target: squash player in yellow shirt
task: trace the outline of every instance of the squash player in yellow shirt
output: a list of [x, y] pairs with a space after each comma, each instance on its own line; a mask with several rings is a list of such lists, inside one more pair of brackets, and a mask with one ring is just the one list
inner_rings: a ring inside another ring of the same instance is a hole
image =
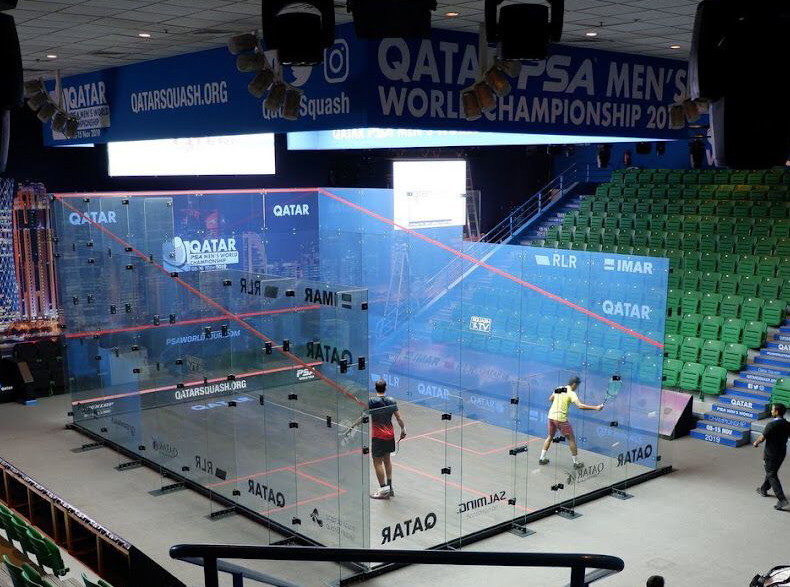
[[567, 438], [575, 469], [582, 469], [585, 465], [577, 460], [577, 445], [572, 426], [568, 420], [568, 410], [571, 403], [581, 410], [594, 410], [599, 411], [603, 409], [603, 403], [595, 406], [585, 404], [580, 401], [575, 391], [580, 383], [579, 377], [574, 376], [569, 380], [568, 385], [556, 389], [549, 398], [551, 405], [549, 412], [548, 427], [548, 435], [544, 442], [539, 461], [540, 466], [548, 464], [549, 460], [546, 456], [557, 429]]

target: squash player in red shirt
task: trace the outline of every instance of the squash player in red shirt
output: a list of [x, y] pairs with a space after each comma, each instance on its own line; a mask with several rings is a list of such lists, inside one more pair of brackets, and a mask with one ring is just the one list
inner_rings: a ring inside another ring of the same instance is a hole
[[[396, 401], [391, 397], [386, 395], [386, 382], [380, 378], [375, 384], [376, 396], [369, 398], [369, 413], [371, 424], [371, 453], [374, 469], [380, 486], [378, 490], [369, 497], [373, 499], [388, 499], [395, 496], [392, 484], [392, 472], [391, 453], [395, 451], [396, 446], [394, 428], [391, 417], [396, 417], [401, 430], [399, 439], [406, 437], [404, 420], [399, 413]], [[362, 415], [349, 429], [346, 434], [350, 433], [362, 420]]]

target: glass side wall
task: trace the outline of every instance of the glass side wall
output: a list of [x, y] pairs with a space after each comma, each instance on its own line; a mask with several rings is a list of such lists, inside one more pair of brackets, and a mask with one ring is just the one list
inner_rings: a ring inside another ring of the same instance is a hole
[[[320, 278], [347, 281], [369, 288], [372, 373], [384, 379], [403, 416], [408, 433], [392, 460], [397, 503], [371, 503], [371, 545], [421, 548], [445, 543], [462, 544], [465, 536], [549, 507], [572, 516], [578, 498], [615, 485], [627, 490], [628, 480], [657, 468], [662, 349], [668, 267], [663, 259], [464, 242], [460, 225], [415, 230], [396, 224], [391, 190], [326, 189], [319, 200]], [[570, 403], [565, 421], [549, 426], [549, 414], [555, 389], [563, 391], [574, 376], [580, 379], [574, 395], [584, 409]], [[426, 515], [435, 523], [426, 530]]]
[[[229, 507], [239, 507], [272, 521], [270, 530], [261, 529], [261, 542], [274, 542], [290, 531], [323, 545], [355, 547], [369, 546], [369, 440], [366, 426], [353, 436], [344, 433], [367, 410], [369, 372], [367, 290], [325, 283], [300, 276], [284, 277], [227, 268], [239, 261], [235, 232], [190, 234], [194, 244], [179, 242], [173, 216], [174, 197], [56, 198], [58, 267], [66, 328], [65, 349], [75, 424], [154, 464], [161, 472], [158, 493], [171, 489], [177, 475], [224, 499], [212, 501], [205, 515], [219, 515]], [[119, 465], [131, 459], [119, 456]]]

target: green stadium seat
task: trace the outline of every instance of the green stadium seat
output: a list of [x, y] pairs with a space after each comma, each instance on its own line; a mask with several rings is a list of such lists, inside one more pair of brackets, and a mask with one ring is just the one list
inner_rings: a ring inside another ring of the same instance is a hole
[[638, 181], [639, 171], [629, 170], [624, 171], [624, 184], [636, 184]]
[[746, 180], [747, 172], [740, 170], [731, 170], [730, 183], [735, 184], [746, 184]]
[[771, 299], [766, 301], [763, 307], [762, 319], [768, 326], [777, 327], [782, 324], [786, 317], [787, 303], [783, 300]]
[[663, 383], [665, 387], [673, 388], [678, 387], [680, 379], [680, 375], [683, 368], [683, 362], [676, 359], [664, 359], [663, 364]]
[[634, 246], [633, 249], [632, 254], [642, 256], [649, 256], [650, 248], [647, 246]]
[[653, 175], [653, 171], [649, 170], [643, 170], [638, 173], [638, 183], [643, 184], [648, 184], [652, 182]]
[[691, 252], [684, 252], [682, 257], [680, 266], [684, 271], [693, 270], [699, 270], [699, 265], [701, 257], [701, 253], [695, 251]]
[[723, 297], [719, 314], [725, 318], [739, 318], [742, 304], [743, 302], [743, 296], [737, 295], [727, 295]]
[[655, 198], [660, 198], [662, 199], [667, 198], [667, 188], [663, 187], [655, 187], [655, 185], [652, 189], [652, 197]]
[[681, 314], [695, 314], [700, 312], [700, 305], [703, 297], [701, 292], [697, 291], [686, 291], [683, 295], [681, 301]]
[[782, 286], [780, 294], [779, 299], [786, 301], [790, 301], [790, 280], [784, 280], [783, 286]]
[[677, 315], [669, 316], [665, 319], [665, 336], [671, 334], [680, 334], [680, 329], [681, 317]]
[[739, 275], [754, 275], [757, 270], [757, 265], [760, 261], [759, 257], [749, 254], [741, 254], [741, 258], [738, 262], [738, 266], [735, 272]]
[[777, 171], [769, 171], [765, 173], [764, 183], [767, 185], [778, 185], [782, 183], [783, 172]]
[[706, 251], [701, 253], [698, 269], [704, 272], [713, 272], [717, 271], [718, 267], [718, 260], [719, 256], [717, 253], [710, 251]]
[[651, 215], [648, 219], [648, 226], [649, 230], [654, 231], [662, 231], [662, 232], [666, 230], [666, 222], [668, 217], [662, 214], [660, 215]]
[[23, 575], [23, 568], [18, 566], [14, 565], [6, 554], [2, 555], [3, 562], [11, 578], [13, 587], [26, 587], [24, 582]]
[[786, 280], [790, 279], [790, 257], [785, 257], [780, 260], [779, 265], [777, 269], [777, 277]]
[[762, 319], [764, 300], [761, 298], [755, 298], [749, 297], [744, 300], [741, 309], [740, 317], [748, 322], [749, 321], [758, 321]]
[[740, 280], [739, 289], [738, 294], [746, 297], [757, 297], [762, 281], [761, 277], [754, 275], [743, 275]]
[[642, 229], [640, 230], [634, 230], [632, 238], [632, 245], [636, 247], [641, 247], [648, 246], [648, 233], [647, 229]]
[[606, 198], [609, 194], [609, 190], [610, 186], [608, 183], [604, 183], [597, 186], [595, 192], [595, 196], [602, 197]]
[[588, 251], [597, 252], [601, 252], [602, 250], [602, 245], [600, 244], [588, 244], [586, 250]]
[[696, 170], [685, 170], [682, 175], [682, 183], [686, 185], [693, 184], [697, 184], [698, 182], [699, 176]]
[[563, 229], [568, 229], [572, 228], [576, 226], [577, 218], [577, 214], [573, 213], [569, 213], [571, 214], [566, 214], [563, 218], [561, 225]]
[[646, 200], [642, 200], [635, 202], [635, 214], [639, 216], [643, 216], [649, 214], [650, 214], [651, 204], [652, 206], [652, 200]]
[[603, 216], [592, 214], [589, 219], [589, 228], [595, 230], [599, 231], [603, 229]]
[[716, 201], [712, 199], [705, 199], [700, 201], [699, 208], [699, 214], [703, 217], [700, 221], [700, 232], [714, 233], [716, 229], [714, 217], [716, 213]]
[[615, 230], [619, 227], [619, 223], [620, 217], [619, 215], [607, 215], [604, 219], [604, 230]]
[[683, 173], [678, 171], [670, 171], [667, 176], [667, 183], [671, 185], [680, 185], [683, 180]]
[[743, 331], [745, 324], [743, 320], [735, 318], [729, 318], [724, 321], [721, 334], [721, 340], [727, 343], [741, 343], [743, 338]]
[[619, 246], [619, 245], [615, 247], [615, 253], [619, 254], [628, 255], [632, 254], [633, 252], [633, 247], [625, 245], [621, 246]]
[[752, 171], [747, 174], [746, 179], [746, 183], [749, 185], [758, 185], [763, 184], [764, 179], [766, 171]]
[[705, 369], [701, 379], [700, 390], [703, 393], [707, 395], [720, 395], [725, 386], [727, 374], [727, 370], [716, 365], [708, 365]]
[[59, 548], [52, 541], [45, 537], [40, 535], [29, 527], [28, 529], [28, 536], [39, 565], [51, 569], [52, 574], [59, 577], [65, 575], [69, 570], [64, 564]]
[[680, 334], [686, 337], [698, 337], [700, 332], [702, 316], [698, 314], [686, 314], [681, 317], [680, 328]]
[[723, 254], [719, 254], [718, 264], [718, 268], [717, 270], [721, 273], [728, 273], [732, 274], [736, 273], [737, 266], [741, 256], [730, 253], [725, 253]]
[[718, 211], [714, 211], [713, 215], [716, 220], [715, 229], [716, 234], [729, 236], [734, 234], [735, 226], [735, 220], [719, 215]]
[[733, 295], [737, 294], [739, 287], [741, 276], [736, 274], [724, 274], [720, 276], [718, 291], [723, 295]]
[[686, 337], [681, 345], [679, 355], [679, 359], [685, 362], [699, 362], [704, 340], [697, 337]]
[[606, 200], [596, 199], [592, 201], [592, 213], [597, 213], [602, 214], [606, 213], [606, 204], [607, 204]]
[[724, 323], [724, 318], [712, 315], [708, 315], [704, 317], [701, 326], [700, 333], [700, 337], [706, 340], [718, 340], [721, 336], [722, 327]]
[[624, 172], [622, 169], [618, 169], [613, 171], [611, 177], [611, 183], [616, 183], [620, 184], [623, 183], [624, 176]]
[[650, 252], [651, 253], [649, 253], [651, 257], [656, 257], [665, 258], [666, 256], [666, 249], [662, 248], [657, 248], [651, 247]]
[[22, 568], [23, 572], [22, 573], [23, 581], [26, 587], [52, 587], [51, 583], [43, 578], [32, 566], [23, 563]]
[[734, 343], [730, 343], [725, 345], [721, 363], [722, 367], [730, 371], [740, 371], [746, 364], [748, 356], [748, 351], [747, 347], [741, 344]]
[[759, 321], [750, 321], [745, 324], [742, 340], [743, 344], [750, 348], [759, 348], [763, 346], [766, 340], [767, 326], [765, 322]]
[[593, 199], [589, 197], [584, 197], [580, 202], [580, 212], [587, 214], [591, 212]]
[[768, 256], [762, 256], [759, 260], [756, 269], [756, 274], [764, 278], [772, 278], [776, 275], [780, 260], [776, 257]]
[[[619, 200], [611, 199], [605, 203], [604, 211], [608, 215], [612, 215], [617, 216], [621, 211], [621, 201]], [[595, 212], [595, 207], [593, 209]]]
[[[758, 218], [755, 222], [752, 228], [751, 236], [758, 239], [764, 237], [771, 237], [772, 223], [769, 219], [763, 218]], [[758, 253], [762, 255], [767, 253]]]
[[754, 221], [750, 218], [740, 218], [736, 220], [734, 228], [734, 236], [751, 236], [751, 233], [753, 226]]
[[758, 238], [754, 244], [754, 254], [762, 256], [769, 256], [773, 255], [778, 239], [771, 237], [764, 236], [759, 238]]
[[665, 256], [669, 259], [669, 263], [670, 269], [675, 270], [680, 269], [682, 261], [684, 256], [683, 252], [675, 248], [667, 248]]
[[719, 315], [723, 296], [717, 293], [705, 293], [700, 300], [700, 312], [704, 315], [715, 316]]
[[759, 296], [765, 299], [778, 299], [781, 295], [781, 291], [784, 281], [783, 279], [771, 277], [762, 278], [758, 292]]
[[683, 337], [673, 334], [665, 335], [664, 344], [664, 357], [671, 359], [677, 359], [679, 355], [681, 346], [683, 341]]
[[631, 246], [634, 231], [620, 229], [614, 236], [614, 239], [617, 246]]
[[699, 390], [705, 367], [697, 362], [688, 362], [683, 365], [680, 376], [680, 388], [687, 391], [694, 391]]
[[720, 278], [720, 274], [716, 272], [712, 272], [708, 271], [708, 272], [703, 273], [700, 281], [700, 291], [704, 293], [716, 293], [718, 289], [718, 283]]
[[725, 184], [729, 184], [730, 180], [730, 170], [718, 170], [714, 172], [714, 176], [713, 183], [720, 185]]
[[790, 256], [790, 238], [786, 237], [778, 238], [776, 243], [775, 254], [777, 256], [783, 257]]
[[682, 232], [683, 215], [665, 215], [662, 217], [666, 218], [664, 224], [666, 232]]
[[[683, 210], [683, 206], [681, 201], [670, 201], [672, 200], [666, 202], [665, 207], [659, 213], [665, 213], [669, 215], [678, 214], [682, 214]], [[652, 212], [652, 206], [651, 209]]]
[[734, 252], [743, 256], [753, 255], [754, 251], [754, 242], [750, 236], [737, 236], [734, 245]]
[[664, 238], [665, 234], [663, 230], [651, 230], [648, 234], [648, 245], [652, 248], [663, 248]]
[[785, 238], [790, 237], [790, 222], [784, 219], [778, 219], [773, 221], [770, 225], [771, 229], [771, 236], [778, 238]]
[[701, 247], [701, 239], [699, 234], [693, 233], [685, 233], [682, 239], [681, 249], [685, 251], [699, 251]]
[[631, 214], [635, 213], [636, 209], [636, 204], [631, 201], [624, 201], [621, 206], [621, 214]]
[[701, 279], [701, 272], [696, 270], [686, 270], [683, 274], [681, 280], [682, 287], [685, 291], [694, 290], [699, 290], [700, 283]]
[[624, 230], [633, 230], [634, 226], [634, 218], [631, 216], [625, 217], [627, 216], [621, 216], [618, 225], [619, 229]]

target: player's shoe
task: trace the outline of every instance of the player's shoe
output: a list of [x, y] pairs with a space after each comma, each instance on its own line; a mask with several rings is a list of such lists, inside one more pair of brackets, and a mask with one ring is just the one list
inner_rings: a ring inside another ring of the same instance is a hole
[[550, 461], [550, 460], [546, 458], [542, 458], [537, 462], [541, 465], [547, 465]]
[[390, 488], [387, 486], [379, 488], [375, 493], [370, 495], [371, 499], [378, 499], [380, 500], [389, 499], [391, 495]]
[[387, 487], [389, 487], [389, 495], [390, 497], [394, 497], [395, 495], [394, 489], [392, 485], [391, 484]]
[[573, 464], [574, 469], [580, 469], [584, 468], [584, 463], [580, 462], [578, 462]]

